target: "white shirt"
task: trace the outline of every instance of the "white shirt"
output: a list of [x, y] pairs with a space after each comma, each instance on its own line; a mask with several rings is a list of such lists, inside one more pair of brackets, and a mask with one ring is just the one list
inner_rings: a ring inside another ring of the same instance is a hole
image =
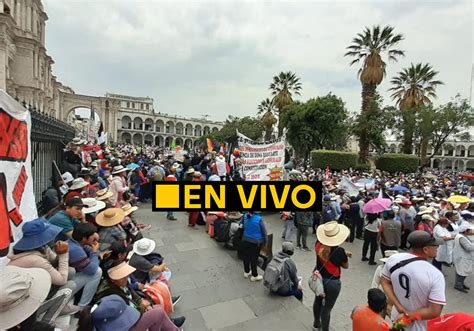
[[[390, 273], [390, 269], [398, 263], [405, 260], [415, 257], [415, 255], [408, 253], [401, 253], [390, 256], [385, 265], [381, 276], [391, 281], [394, 292], [401, 305], [409, 311], [415, 311], [428, 306], [429, 302], [444, 305], [446, 305], [445, 288], [445, 280], [443, 274], [429, 262], [421, 260], [412, 262]], [[415, 321], [405, 330], [410, 331], [426, 331], [426, 321]], [[398, 315], [395, 305], [392, 310], [391, 319], [395, 320]]]
[[[450, 246], [449, 241], [448, 242], [444, 241], [446, 242], [438, 247], [436, 260], [440, 262], [452, 263], [452, 250]], [[451, 237], [451, 233], [445, 228], [438, 224], [434, 227], [433, 232], [433, 236], [437, 238], [450, 237]]]

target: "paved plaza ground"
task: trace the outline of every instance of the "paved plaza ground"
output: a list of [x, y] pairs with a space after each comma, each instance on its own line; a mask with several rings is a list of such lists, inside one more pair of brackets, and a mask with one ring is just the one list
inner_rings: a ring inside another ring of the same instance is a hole
[[[179, 221], [167, 221], [164, 213], [152, 213], [150, 204], [145, 204], [135, 213], [139, 221], [153, 225], [152, 229], [143, 235], [156, 240], [157, 246], [156, 251], [162, 254], [173, 274], [172, 285], [174, 293], [184, 296], [176, 308], [176, 314], [186, 316], [185, 329], [194, 331], [209, 330], [312, 330], [312, 307], [314, 295], [307, 286], [307, 280], [314, 267], [315, 261], [314, 252], [296, 251], [294, 257], [299, 273], [303, 278], [304, 300], [302, 304], [294, 298], [285, 298], [269, 295], [265, 290], [262, 282], [251, 282], [243, 277], [243, 266], [236, 256], [236, 252], [227, 250], [219, 243], [208, 237], [203, 226], [199, 226], [195, 229], [187, 227], [187, 213], [175, 213]], [[341, 293], [333, 310], [331, 325], [333, 330], [351, 330], [350, 312], [354, 306], [366, 302], [366, 294], [376, 267], [360, 261], [362, 245], [362, 241], [356, 240], [353, 244], [347, 243], [343, 246], [354, 253], [348, 270], [343, 270]], [[465, 311], [474, 314], [473, 294], [463, 294], [453, 289], [454, 274], [452, 268], [445, 268], [448, 304], [443, 312]], [[277, 252], [281, 247], [281, 222], [277, 214], [263, 214], [269, 233], [274, 233], [273, 252]], [[308, 247], [314, 247], [315, 237], [310, 235]], [[471, 277], [465, 282], [469, 286], [474, 287]]]

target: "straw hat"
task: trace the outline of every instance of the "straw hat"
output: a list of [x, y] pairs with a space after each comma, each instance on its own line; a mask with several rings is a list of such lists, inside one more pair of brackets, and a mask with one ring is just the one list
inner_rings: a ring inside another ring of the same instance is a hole
[[385, 253], [385, 257], [379, 259], [379, 261], [385, 263], [388, 259], [390, 256], [400, 253], [396, 250], [386, 250]]
[[186, 174], [191, 174], [195, 172], [194, 168], [191, 167], [190, 166], [186, 172]]
[[131, 274], [136, 271], [136, 268], [135, 268], [131, 266], [127, 263], [123, 262], [118, 265], [108, 270], [108, 275], [110, 279], [114, 280], [118, 280], [127, 277]]
[[86, 214], [96, 212], [105, 208], [106, 206], [105, 202], [96, 200], [95, 198], [83, 198], [82, 201], [85, 206], [84, 205], [83, 212]]
[[109, 227], [114, 226], [118, 224], [123, 221], [125, 215], [124, 211], [120, 208], [110, 208], [103, 211], [96, 216], [95, 220], [98, 225], [105, 227]]
[[422, 216], [422, 220], [427, 220], [435, 222], [437, 222], [437, 221], [434, 217], [429, 214], [423, 214]]
[[434, 208], [433, 207], [421, 206], [419, 212], [416, 214], [419, 215], [430, 214], [434, 212]]
[[198, 171], [194, 171], [193, 176], [197, 178], [198, 178], [202, 177], [202, 173]]
[[72, 181], [72, 186], [71, 184], [70, 190], [75, 190], [83, 188], [89, 184], [82, 178], [80, 177], [78, 178], [77, 178]]
[[144, 256], [149, 254], [153, 252], [156, 246], [156, 242], [152, 240], [147, 238], [142, 238], [134, 243], [133, 248], [133, 252], [138, 255]]
[[133, 212], [139, 209], [137, 206], [133, 206], [129, 203], [128, 203], [124, 205], [120, 208], [124, 211], [125, 215], [126, 216], [127, 216]]
[[3, 266], [0, 270], [0, 329], [9, 329], [24, 321], [35, 312], [46, 298], [49, 292], [51, 285], [51, 278], [49, 274], [45, 269], [37, 268], [21, 268], [13, 266]]
[[122, 166], [123, 165], [118, 165], [120, 166], [115, 166], [113, 169], [112, 174], [116, 174], [130, 170], [130, 169], [127, 168]]
[[73, 181], [74, 179], [74, 178], [70, 172], [66, 172], [61, 175], [61, 176], [64, 183], [67, 184]]
[[243, 214], [237, 211], [231, 211], [227, 213], [227, 218], [231, 219], [232, 220], [237, 220], [242, 219], [240, 218], [244, 215]]
[[113, 193], [107, 189], [103, 189], [96, 192], [96, 199], [100, 201], [105, 200], [111, 197], [112, 197]]
[[350, 231], [345, 225], [339, 224], [335, 221], [331, 221], [321, 225], [317, 229], [317, 237], [318, 241], [325, 245], [330, 247], [334, 247], [339, 245], [343, 243], [349, 235]]

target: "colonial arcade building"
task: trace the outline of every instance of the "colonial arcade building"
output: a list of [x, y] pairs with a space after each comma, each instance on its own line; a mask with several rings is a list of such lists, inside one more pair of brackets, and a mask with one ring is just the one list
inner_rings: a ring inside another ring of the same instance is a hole
[[201, 118], [186, 118], [175, 115], [170, 115], [155, 111], [153, 103], [153, 98], [147, 97], [136, 97], [107, 93], [105, 97], [118, 105], [115, 116], [117, 120], [116, 127], [117, 131], [114, 137], [117, 142], [139, 144], [162, 146], [170, 147], [174, 139], [176, 145], [180, 145], [189, 150], [199, 145], [199, 138], [213, 132], [219, 131], [222, 127], [224, 123], [211, 121]]

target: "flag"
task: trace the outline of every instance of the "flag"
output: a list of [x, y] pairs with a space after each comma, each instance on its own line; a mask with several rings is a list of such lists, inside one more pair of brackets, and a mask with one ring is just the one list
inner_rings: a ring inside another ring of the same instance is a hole
[[215, 146], [213, 142], [210, 138], [206, 138], [208, 151], [210, 153], [215, 150], [214, 149]]
[[104, 132], [103, 123], [101, 122], [99, 127], [98, 134], [98, 143], [102, 149], [103, 150], [105, 150], [106, 140], [106, 133]]
[[175, 150], [176, 148], [176, 143], [175, 138], [173, 138], [170, 148], [171, 150]]

